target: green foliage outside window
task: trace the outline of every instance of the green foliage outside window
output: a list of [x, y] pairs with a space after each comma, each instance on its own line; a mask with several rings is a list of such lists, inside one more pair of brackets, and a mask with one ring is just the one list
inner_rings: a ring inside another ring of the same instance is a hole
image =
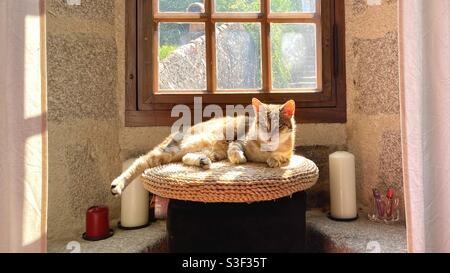
[[[289, 28], [281, 28], [275, 27], [271, 29], [272, 77], [274, 83], [278, 86], [287, 86], [292, 78], [291, 69], [283, 60], [281, 46], [283, 33], [289, 32]], [[180, 37], [188, 31], [185, 25], [167, 24], [161, 26], [160, 33], [164, 33], [164, 37], [161, 37], [161, 42], [159, 56], [162, 61], [180, 46], [178, 43], [180, 41]], [[223, 10], [243, 12], [253, 12], [260, 9], [260, 0], [216, 0], [216, 10]], [[271, 6], [272, 10], [281, 12], [297, 10], [302, 10], [302, 4], [307, 3], [312, 4], [311, 0], [304, 0], [300, 1], [290, 0], [271, 0]], [[191, 0], [160, 0], [159, 5], [160, 11], [185, 12], [188, 6], [196, 1]], [[254, 33], [255, 24], [244, 24], [244, 26], [253, 37], [257, 46], [256, 50], [261, 50], [260, 45], [260, 36]], [[291, 30], [295, 33], [295, 28]]]

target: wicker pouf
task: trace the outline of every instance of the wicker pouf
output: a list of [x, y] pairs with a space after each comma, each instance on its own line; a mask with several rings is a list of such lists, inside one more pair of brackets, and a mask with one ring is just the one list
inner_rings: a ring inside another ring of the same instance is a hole
[[159, 196], [171, 199], [168, 210], [167, 228], [169, 237], [169, 251], [174, 252], [300, 252], [304, 249], [306, 198], [305, 190], [313, 186], [317, 181], [319, 172], [317, 167], [312, 161], [300, 156], [294, 156], [288, 165], [281, 168], [268, 168], [265, 164], [249, 163], [242, 165], [234, 165], [226, 161], [214, 163], [209, 170], [202, 170], [196, 167], [186, 166], [181, 163], [175, 163], [161, 166], [146, 170], [142, 177], [142, 181], [146, 189]]

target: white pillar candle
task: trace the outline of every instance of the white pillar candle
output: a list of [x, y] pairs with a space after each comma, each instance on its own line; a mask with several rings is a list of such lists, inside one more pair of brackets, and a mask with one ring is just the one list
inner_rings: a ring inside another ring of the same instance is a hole
[[357, 217], [356, 193], [355, 172], [355, 158], [353, 154], [346, 152], [335, 152], [329, 156], [330, 184], [330, 195], [331, 215], [333, 218], [345, 220], [346, 219], [353, 219]]
[[[141, 183], [138, 178], [131, 182], [129, 186], [123, 191], [121, 199], [121, 227], [131, 228], [147, 225], [149, 221], [149, 193], [143, 186], [142, 181]], [[133, 163], [135, 159], [130, 159], [123, 163], [123, 170], [126, 170]]]

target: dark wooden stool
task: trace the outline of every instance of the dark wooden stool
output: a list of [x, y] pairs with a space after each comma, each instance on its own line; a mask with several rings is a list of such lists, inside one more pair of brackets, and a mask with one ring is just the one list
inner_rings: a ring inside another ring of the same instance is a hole
[[302, 191], [294, 194], [290, 197], [286, 197], [272, 201], [267, 201], [251, 203], [208, 203], [174, 200], [170, 201], [168, 209], [167, 229], [169, 238], [169, 251], [173, 253], [211, 253], [224, 252], [228, 253], [285, 252], [296, 253], [305, 251], [305, 227], [306, 193]]

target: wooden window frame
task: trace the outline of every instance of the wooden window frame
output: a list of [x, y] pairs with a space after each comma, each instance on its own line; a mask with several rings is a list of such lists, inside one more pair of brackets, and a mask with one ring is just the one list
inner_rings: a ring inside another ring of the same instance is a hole
[[[126, 0], [126, 95], [125, 126], [130, 127], [163, 126], [171, 125], [177, 118], [171, 118], [171, 109], [178, 104], [184, 104], [193, 108], [193, 96], [202, 97], [203, 105], [216, 104], [224, 107], [228, 104], [249, 104], [252, 97], [256, 97], [267, 103], [282, 103], [289, 99], [293, 99], [297, 102], [296, 121], [303, 123], [346, 123], [345, 34], [345, 11], [344, 1], [338, 0], [319, 0], [316, 9], [321, 13], [320, 17], [309, 14], [291, 14], [269, 13], [269, 0], [261, 0], [261, 13], [219, 13], [211, 12], [214, 8], [211, 0], [205, 0], [205, 14], [152, 13], [157, 7], [154, 0]], [[151, 65], [158, 56], [158, 22], [205, 22], [207, 76], [208, 80], [207, 91], [159, 92], [154, 92], [158, 87], [158, 78], [157, 63]], [[290, 90], [270, 90], [271, 83], [270, 62], [270, 30], [268, 25], [272, 22], [280, 23], [299, 22], [311, 22], [316, 23], [317, 33], [321, 33], [317, 40], [318, 56], [317, 71], [318, 89], [311, 92], [294, 92]], [[222, 91], [216, 91], [215, 66], [215, 43], [214, 26], [215, 22], [261, 22], [262, 32], [261, 40], [262, 44], [262, 90]]]

